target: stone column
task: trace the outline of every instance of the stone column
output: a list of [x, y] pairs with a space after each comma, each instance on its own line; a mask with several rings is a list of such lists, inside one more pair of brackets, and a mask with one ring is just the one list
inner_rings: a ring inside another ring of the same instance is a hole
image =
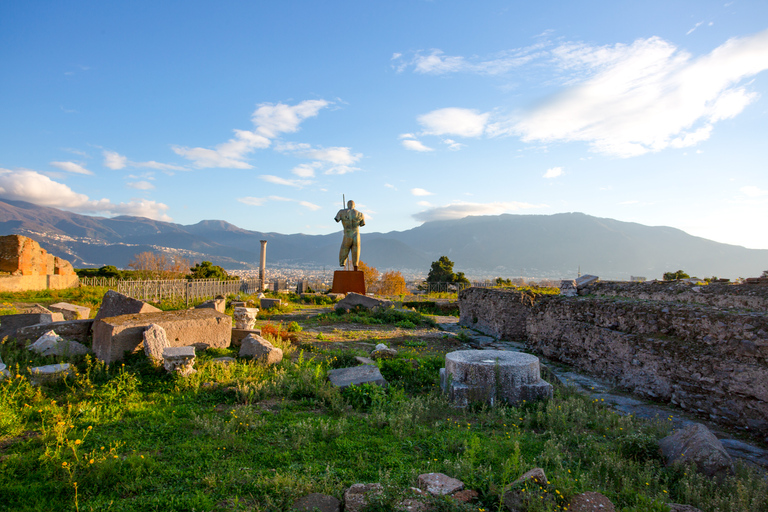
[[260, 264], [259, 271], [259, 278], [261, 282], [260, 286], [263, 292], [266, 276], [266, 250], [267, 240], [261, 240]]

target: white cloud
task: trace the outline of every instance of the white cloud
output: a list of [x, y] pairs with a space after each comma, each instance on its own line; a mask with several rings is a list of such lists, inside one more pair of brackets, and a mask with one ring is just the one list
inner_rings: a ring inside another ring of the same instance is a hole
[[562, 175], [563, 171], [562, 167], [554, 167], [549, 169], [548, 169], [543, 176], [545, 178], [550, 179], [558, 177]]
[[478, 111], [471, 109], [449, 107], [449, 108], [438, 109], [418, 117], [418, 122], [424, 127], [423, 134], [430, 135], [452, 135], [466, 137], [478, 137], [483, 134], [490, 115], [489, 113], [479, 113]]
[[128, 161], [127, 157], [113, 151], [104, 150], [103, 152], [104, 160], [103, 164], [104, 166], [114, 170], [118, 170], [126, 167]]
[[336, 165], [328, 168], [324, 171], [324, 174], [329, 175], [340, 175], [347, 174], [361, 169], [357, 167], [348, 166], [344, 165]]
[[301, 152], [300, 155], [310, 159], [318, 160], [338, 165], [350, 165], [359, 161], [362, 157], [361, 153], [352, 154], [350, 148], [346, 147], [331, 147], [327, 148], [312, 149]]
[[310, 178], [315, 176], [316, 169], [320, 166], [320, 162], [312, 162], [314, 163], [302, 164], [298, 165], [291, 171], [293, 174], [302, 178]]
[[405, 149], [422, 152], [428, 152], [433, 151], [433, 148], [427, 147], [421, 142], [417, 140], [413, 139], [405, 139], [401, 141], [401, 143]]
[[310, 117], [316, 116], [319, 110], [331, 104], [324, 100], [307, 100], [293, 106], [286, 105], [281, 103], [275, 104], [265, 103], [259, 105], [252, 115], [252, 120], [255, 126], [253, 131], [234, 129], [235, 137], [224, 143], [217, 145], [213, 149], [197, 147], [172, 146], [173, 151], [183, 157], [193, 161], [193, 165], [198, 168], [225, 168], [248, 169], [254, 167], [245, 160], [254, 150], [268, 148], [271, 144], [273, 139], [283, 133], [297, 132], [302, 121]]
[[528, 203], [516, 202], [508, 202], [478, 203], [459, 202], [440, 207], [434, 207], [411, 216], [416, 220], [422, 222], [441, 220], [452, 220], [474, 215], [497, 215], [523, 209], [540, 208], [546, 207], [546, 205], [536, 205]]
[[262, 206], [266, 200], [265, 198], [247, 197], [243, 197], [241, 198], [237, 198], [237, 201], [242, 203], [245, 204], [253, 206]]
[[127, 185], [128, 187], [140, 190], [150, 190], [155, 188], [153, 184], [147, 181], [138, 181], [136, 182], [128, 182]]
[[433, 193], [421, 188], [413, 188], [409, 191], [415, 196], [425, 196], [434, 195]]
[[272, 175], [260, 175], [259, 178], [269, 183], [294, 187], [300, 188], [312, 183], [312, 180], [299, 180], [287, 179]]
[[442, 142], [447, 145], [448, 145], [449, 150], [453, 151], [457, 151], [467, 146], [466, 145], [458, 142], [451, 139], [444, 139]]
[[563, 70], [587, 73], [589, 77], [524, 114], [520, 120], [506, 125], [498, 123], [488, 129], [493, 134], [518, 134], [525, 141], [586, 141], [594, 151], [621, 157], [629, 157], [673, 147], [687, 147], [708, 139], [714, 122], [734, 117], [756, 98], [757, 94], [749, 91], [739, 82], [768, 68], [768, 29], [753, 36], [731, 39], [707, 55], [694, 59], [691, 55], [656, 37], [636, 41], [630, 45], [591, 47], [584, 45], [563, 45], [553, 52]]
[[741, 193], [749, 197], [759, 197], [768, 195], [768, 190], [763, 190], [755, 186], [744, 186], [739, 189]]
[[305, 201], [298, 201], [298, 204], [313, 211], [317, 211], [317, 210], [321, 209], [321, 207], [312, 203]]
[[125, 203], [114, 204], [109, 199], [91, 200], [85, 195], [77, 193], [64, 184], [56, 182], [44, 175], [30, 170], [13, 171], [5, 169], [0, 169], [0, 197], [11, 200], [26, 201], [42, 206], [58, 208], [79, 213], [113, 215], [125, 215], [145, 217], [157, 220], [168, 221], [172, 220], [166, 213], [168, 206], [162, 203], [146, 200], [135, 200]]
[[263, 206], [267, 201], [288, 202], [298, 203], [297, 204], [312, 211], [316, 211], [322, 209], [322, 207], [307, 201], [272, 195], [265, 198], [247, 197], [237, 198], [237, 201], [252, 206]]
[[61, 170], [73, 173], [87, 175], [92, 175], [93, 173], [85, 168], [81, 165], [73, 162], [68, 161], [64, 162], [60, 162], [54, 161], [49, 164]]
[[397, 189], [394, 185], [387, 183], [386, 183], [383, 185], [387, 188], [394, 189], [392, 190], [397, 190]]
[[462, 72], [486, 75], [498, 75], [506, 73], [525, 64], [538, 56], [546, 43], [541, 43], [531, 46], [501, 52], [488, 58], [480, 58], [475, 56], [468, 58], [461, 56], [450, 56], [438, 49], [433, 49], [427, 52], [417, 51], [410, 60], [404, 59], [402, 54], [394, 54], [391, 60], [396, 61], [395, 67], [399, 73], [411, 66], [416, 73], [437, 75]]
[[364, 156], [360, 153], [352, 153], [350, 148], [344, 147], [313, 148], [310, 144], [302, 143], [281, 143], [276, 149], [282, 152], [293, 152], [296, 156], [316, 160], [309, 164], [304, 164], [304, 168], [295, 168], [294, 173], [298, 170], [307, 174], [311, 168], [319, 170], [325, 168], [323, 173], [328, 175], [335, 174], [339, 175], [353, 172], [360, 169], [351, 165], [360, 160]]

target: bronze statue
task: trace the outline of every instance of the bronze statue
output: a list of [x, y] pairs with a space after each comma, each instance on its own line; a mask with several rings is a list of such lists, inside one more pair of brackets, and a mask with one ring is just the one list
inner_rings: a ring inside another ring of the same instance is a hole
[[341, 210], [336, 214], [335, 221], [337, 222], [341, 221], [344, 228], [343, 233], [343, 238], [340, 250], [339, 257], [340, 266], [345, 266], [348, 256], [351, 250], [351, 261], [355, 271], [357, 271], [360, 258], [360, 240], [359, 227], [365, 225], [364, 216], [362, 213], [354, 209], [355, 203], [351, 199], [347, 203], [347, 208]]

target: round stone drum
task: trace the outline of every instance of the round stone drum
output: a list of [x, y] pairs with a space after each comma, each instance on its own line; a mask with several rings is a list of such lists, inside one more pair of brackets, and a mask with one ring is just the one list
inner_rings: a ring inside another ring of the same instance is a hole
[[463, 350], [446, 353], [445, 368], [440, 370], [441, 386], [444, 392], [448, 393], [456, 406], [465, 406], [471, 402], [486, 402], [494, 405], [499, 400], [512, 404], [544, 398], [552, 397], [552, 386], [541, 379], [539, 359], [531, 354], [496, 350]]

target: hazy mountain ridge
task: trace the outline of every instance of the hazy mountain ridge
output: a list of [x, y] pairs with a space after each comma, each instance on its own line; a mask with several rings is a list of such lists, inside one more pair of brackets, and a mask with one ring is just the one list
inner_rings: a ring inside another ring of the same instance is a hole
[[[768, 250], [756, 250], [710, 241], [670, 227], [655, 227], [574, 213], [549, 215], [509, 215], [467, 217], [456, 220], [428, 222], [411, 230], [380, 233], [362, 233], [362, 260], [381, 269], [406, 269], [428, 271], [431, 262], [445, 254], [456, 263], [455, 270], [472, 275], [555, 277], [575, 276], [578, 270], [608, 279], [629, 279], [631, 275], [658, 279], [666, 271], [681, 269], [698, 276], [741, 277], [757, 276], [768, 267]], [[164, 250], [195, 261], [209, 260], [230, 269], [257, 268], [261, 240], [267, 240], [267, 265], [279, 266], [336, 267], [341, 234], [317, 235], [268, 233], [246, 230], [222, 220], [205, 220], [189, 226], [137, 217], [106, 218], [81, 215], [17, 201], [0, 202], [0, 234], [24, 234], [37, 240], [47, 250], [70, 260], [77, 267], [111, 265], [126, 267], [132, 256], [142, 251]]]

